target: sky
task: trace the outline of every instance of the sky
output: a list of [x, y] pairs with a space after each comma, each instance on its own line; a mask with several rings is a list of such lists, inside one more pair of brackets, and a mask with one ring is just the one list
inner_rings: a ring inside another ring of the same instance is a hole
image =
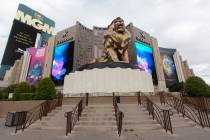
[[119, 16], [123, 18], [126, 24], [133, 23], [133, 25], [147, 32], [158, 39], [159, 46], [169, 48], [176, 48], [186, 61], [187, 60], [190, 66], [194, 70], [195, 74], [202, 77], [210, 85], [210, 40], [209, 42], [210, 34], [210, 0], [6, 0], [0, 6], [0, 61], [2, 58], [3, 54], [15, 14], [19, 3], [24, 4], [52, 19], [56, 22], [56, 31], [59, 31], [74, 25], [78, 21], [90, 28], [94, 26], [105, 27], [115, 18]]

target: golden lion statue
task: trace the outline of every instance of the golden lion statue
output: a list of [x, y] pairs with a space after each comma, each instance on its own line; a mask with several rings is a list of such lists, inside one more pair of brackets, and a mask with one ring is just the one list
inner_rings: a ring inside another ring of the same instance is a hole
[[115, 19], [114, 19], [108, 27], [108, 29], [105, 33], [104, 38], [104, 42], [105, 52], [103, 57], [98, 60], [104, 62], [111, 61], [116, 62], [121, 61], [126, 62], [128, 63], [129, 61], [127, 49], [130, 42], [131, 36], [130, 32], [125, 28], [124, 21], [119, 17]]

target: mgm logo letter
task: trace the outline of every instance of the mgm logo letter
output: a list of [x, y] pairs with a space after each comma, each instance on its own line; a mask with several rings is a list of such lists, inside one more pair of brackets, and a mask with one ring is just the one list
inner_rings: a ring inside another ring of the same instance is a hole
[[38, 30], [40, 30], [49, 34], [54, 35], [55, 35], [55, 33], [54, 28], [49, 26], [49, 25], [45, 23], [45, 24], [41, 21], [38, 19], [32, 19], [32, 16], [25, 14], [22, 11], [18, 10], [16, 14], [16, 15], [15, 19], [22, 22], [23, 23], [25, 23], [29, 25], [30, 26], [32, 26]]

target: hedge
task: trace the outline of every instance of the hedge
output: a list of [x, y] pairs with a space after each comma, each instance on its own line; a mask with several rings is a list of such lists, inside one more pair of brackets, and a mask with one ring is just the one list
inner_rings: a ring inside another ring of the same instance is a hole
[[190, 96], [210, 96], [210, 92], [208, 91], [210, 91], [209, 87], [202, 78], [195, 76], [191, 76], [193, 77], [188, 78], [185, 84], [184, 88], [186, 93]]

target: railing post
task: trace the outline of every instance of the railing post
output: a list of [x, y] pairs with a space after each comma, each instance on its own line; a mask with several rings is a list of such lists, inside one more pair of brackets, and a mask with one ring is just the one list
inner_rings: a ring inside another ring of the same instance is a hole
[[27, 115], [27, 111], [23, 111], [21, 112], [16, 112], [15, 116], [15, 120], [17, 120], [16, 125], [15, 133], [17, 133], [17, 131], [21, 129], [23, 131], [25, 128], [26, 119]]
[[118, 132], [119, 138], [121, 136], [122, 124], [123, 116], [123, 112], [120, 111], [119, 114], [119, 118], [118, 122], [119, 121], [118, 128]]
[[154, 109], [153, 104], [148, 98], [146, 99], [147, 105], [147, 109], [149, 113], [149, 115], [152, 115], [152, 119], [154, 120]]
[[55, 106], [62, 106], [63, 99], [63, 95], [60, 91], [57, 95], [57, 105]]
[[66, 130], [66, 135], [67, 137], [68, 133], [71, 133], [72, 129], [72, 112], [68, 112], [65, 114], [67, 114], [66, 118], [67, 116]]
[[47, 116], [47, 112], [49, 107], [48, 106], [48, 101], [45, 101], [43, 104], [43, 109], [44, 107], [43, 112], [43, 116]]
[[43, 102], [40, 106], [39, 118], [41, 121], [43, 114]]
[[203, 129], [204, 127], [204, 125], [202, 116], [203, 114], [202, 115], [202, 111], [199, 107], [198, 109], [198, 112], [200, 124], [202, 127]]
[[[181, 111], [182, 111], [183, 117], [184, 118], [185, 115], [184, 99], [181, 93], [181, 96], [180, 99], [178, 99], [176, 98], [178, 100], [180, 101], [180, 104], [181, 104]], [[175, 97], [174, 98], [175, 98]]]
[[154, 121], [155, 116], [154, 115], [154, 109], [153, 102], [150, 101], [151, 111], [151, 113]]
[[22, 126], [23, 124], [22, 129], [23, 132], [26, 126], [27, 113], [27, 111], [24, 111], [23, 114], [24, 118], [23, 116], [23, 123]]
[[86, 106], [88, 106], [89, 94], [90, 93], [86, 93]]
[[170, 111], [168, 110], [164, 110], [166, 109], [162, 110], [163, 112], [163, 119], [164, 127], [167, 133], [168, 130], [171, 131], [172, 135], [173, 134], [171, 120], [170, 115]]
[[78, 108], [78, 114], [77, 118], [78, 116], [77, 120], [79, 121], [79, 117], [81, 116], [82, 108], [82, 99], [79, 103]]
[[165, 98], [163, 92], [161, 92], [163, 91], [159, 92], [159, 96], [161, 104], [165, 104]]
[[113, 91], [113, 106], [115, 103], [114, 104], [115, 97], [115, 93]]
[[137, 97], [138, 105], [141, 105], [141, 97], [140, 92], [137, 92]]

